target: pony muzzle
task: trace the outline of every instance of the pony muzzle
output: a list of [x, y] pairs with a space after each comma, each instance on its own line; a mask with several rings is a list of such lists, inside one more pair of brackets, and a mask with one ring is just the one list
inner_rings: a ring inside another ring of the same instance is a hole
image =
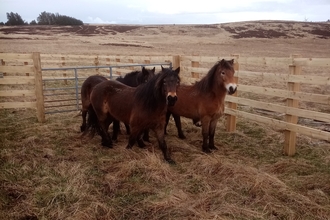
[[230, 83], [226, 85], [226, 90], [227, 88], [228, 94], [230, 94], [231, 95], [235, 93], [237, 89], [237, 85], [235, 84]]
[[175, 104], [177, 100], [177, 96], [176, 93], [169, 93], [167, 97], [167, 105], [170, 106], [174, 106], [174, 104]]

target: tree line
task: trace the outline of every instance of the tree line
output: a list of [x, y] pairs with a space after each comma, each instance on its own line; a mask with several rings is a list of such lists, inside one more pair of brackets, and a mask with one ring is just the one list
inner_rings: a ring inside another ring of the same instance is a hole
[[63, 15], [58, 14], [60, 13], [51, 13], [47, 12], [43, 11], [45, 12], [40, 13], [36, 20], [33, 20], [29, 23], [23, 20], [21, 16], [17, 13], [12, 12], [8, 13], [6, 13], [7, 17], [7, 21], [6, 23], [0, 22], [0, 25], [6, 25], [10, 26], [15, 25], [83, 25], [83, 22], [80, 20], [69, 16]]

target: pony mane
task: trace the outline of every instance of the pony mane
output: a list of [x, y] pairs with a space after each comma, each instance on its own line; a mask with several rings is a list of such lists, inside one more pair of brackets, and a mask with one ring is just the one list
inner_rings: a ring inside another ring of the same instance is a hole
[[232, 62], [234, 61], [227, 61], [223, 59], [220, 61], [216, 62], [216, 64], [208, 71], [207, 75], [200, 80], [200, 81], [195, 83], [195, 86], [203, 93], [208, 93], [213, 90], [212, 86], [214, 82], [215, 75], [219, 65], [226, 69], [233, 69]]
[[180, 81], [178, 74], [170, 68], [162, 68], [164, 69], [149, 80], [149, 81], [142, 85], [138, 86], [135, 92], [135, 99], [139, 102], [143, 104], [146, 110], [152, 111], [156, 110], [159, 105], [162, 101], [163, 102], [165, 103], [166, 99], [164, 96], [163, 91], [163, 83], [164, 79], [172, 74], [173, 76], [175, 73]]
[[137, 81], [136, 79], [138, 75], [141, 72], [139, 71], [134, 71], [130, 73], [128, 73], [123, 77], [121, 76], [116, 79], [118, 81], [125, 84], [133, 87], [137, 85]]

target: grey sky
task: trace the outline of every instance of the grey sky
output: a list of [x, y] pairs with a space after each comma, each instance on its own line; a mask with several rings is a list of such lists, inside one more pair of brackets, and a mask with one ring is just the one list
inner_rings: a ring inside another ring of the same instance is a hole
[[330, 0], [225, 0], [204, 0], [194, 1], [166, 0], [159, 1], [155, 0], [59, 0], [35, 0], [31, 1], [23, 0], [0, 0], [0, 21], [7, 22], [6, 12], [11, 12], [18, 13], [25, 21], [29, 22], [37, 19], [40, 13], [44, 11], [74, 17], [86, 23], [105, 23], [128, 24], [208, 24], [241, 21], [258, 20], [283, 20], [306, 21], [327, 21], [330, 17]]

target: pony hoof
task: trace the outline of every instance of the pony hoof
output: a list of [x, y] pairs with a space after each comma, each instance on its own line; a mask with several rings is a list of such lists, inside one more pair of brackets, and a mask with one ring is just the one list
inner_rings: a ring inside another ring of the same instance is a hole
[[203, 152], [208, 153], [208, 154], [212, 152], [211, 151], [209, 148], [203, 148]]
[[172, 165], [175, 165], [176, 163], [174, 160], [170, 159], [166, 159], [166, 162]]
[[149, 138], [143, 138], [143, 141], [150, 143], [151, 143]]
[[132, 149], [132, 146], [128, 145], [127, 144], [126, 149]]
[[86, 128], [82, 126], [80, 128], [81, 133], [82, 132], [84, 132]]
[[214, 150], [218, 150], [218, 148], [214, 146], [210, 146], [209, 149]]
[[144, 143], [143, 145], [141, 144], [137, 146], [140, 146], [138, 147], [142, 149], [147, 147], [146, 146]]
[[193, 124], [198, 127], [201, 127], [202, 125], [201, 121], [199, 120], [193, 120]]
[[145, 148], [146, 146], [146, 145], [141, 138], [139, 141], [138, 139], [138, 147], [141, 148]]
[[186, 139], [185, 135], [184, 134], [180, 134], [177, 136], [181, 139]]
[[112, 143], [103, 143], [102, 141], [102, 146], [109, 148], [112, 148]]

